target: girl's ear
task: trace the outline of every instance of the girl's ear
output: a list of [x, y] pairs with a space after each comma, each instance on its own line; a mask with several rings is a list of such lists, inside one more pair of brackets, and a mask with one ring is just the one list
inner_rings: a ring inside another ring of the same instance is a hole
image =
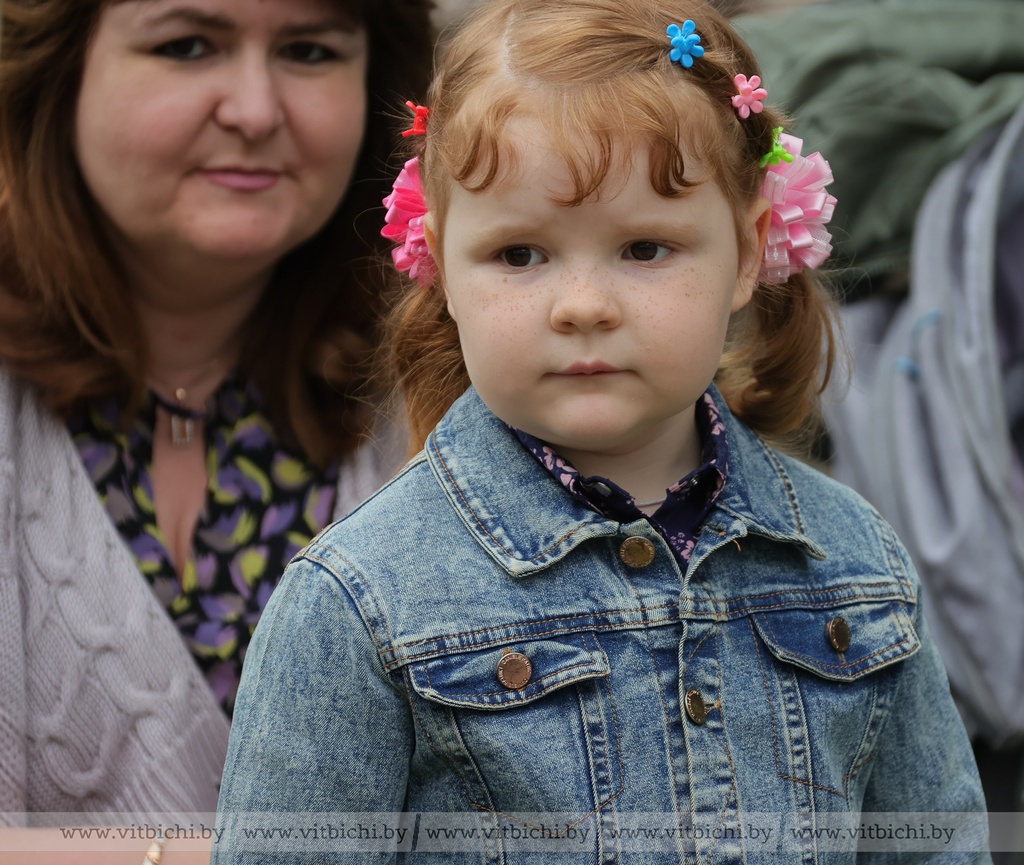
[[[440, 261], [440, 253], [436, 229], [436, 223], [434, 213], [430, 211], [425, 215], [423, 224], [424, 232], [424, 239], [431, 256], [437, 265]], [[450, 297], [445, 286], [443, 289], [449, 314], [455, 321], [455, 318]], [[443, 286], [444, 281], [441, 280]]]
[[771, 226], [771, 204], [767, 199], [759, 197], [751, 205], [743, 222], [746, 232], [745, 242], [742, 247], [746, 251], [741, 261], [731, 310], [734, 314], [749, 302], [757, 286], [769, 230]]
[[424, 238], [431, 256], [437, 261], [438, 257], [437, 238], [435, 228], [434, 212], [428, 211], [424, 217]]

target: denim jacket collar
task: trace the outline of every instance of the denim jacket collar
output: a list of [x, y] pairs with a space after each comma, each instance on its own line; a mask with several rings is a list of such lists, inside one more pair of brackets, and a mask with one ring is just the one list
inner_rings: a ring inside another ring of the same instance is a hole
[[[429, 438], [425, 447], [426, 457], [449, 502], [484, 549], [513, 576], [525, 576], [542, 570], [588, 539], [619, 534], [624, 527], [580, 504], [525, 450], [503, 422], [491, 413], [472, 386], [457, 402]], [[702, 537], [691, 562], [691, 569], [713, 549], [751, 533], [801, 546], [812, 558], [825, 559], [824, 550], [804, 533], [799, 504], [782, 463], [760, 438], [731, 414], [721, 393], [712, 384], [711, 393], [720, 410], [730, 448], [729, 480], [705, 524], [714, 526], [713, 541]], [[655, 530], [642, 520], [630, 525], [647, 535]], [[473, 429], [472, 446], [466, 446], [461, 432]], [[768, 467], [750, 470], [759, 462]]]

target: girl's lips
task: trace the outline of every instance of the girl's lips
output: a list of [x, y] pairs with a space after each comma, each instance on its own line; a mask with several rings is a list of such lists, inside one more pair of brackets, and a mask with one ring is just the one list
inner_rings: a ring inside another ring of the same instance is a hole
[[578, 362], [558, 373], [562, 375], [591, 375], [620, 372], [620, 370], [608, 364], [601, 362]]
[[233, 191], [244, 192], [259, 192], [267, 190], [275, 186], [280, 178], [280, 173], [268, 170], [246, 170], [226, 168], [222, 169], [211, 169], [203, 171], [203, 176], [213, 184]]

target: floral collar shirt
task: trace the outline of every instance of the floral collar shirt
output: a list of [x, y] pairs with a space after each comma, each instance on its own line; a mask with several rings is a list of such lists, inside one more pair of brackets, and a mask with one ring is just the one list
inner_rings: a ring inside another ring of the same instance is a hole
[[584, 477], [564, 458], [542, 441], [519, 429], [512, 429], [523, 446], [579, 501], [596, 512], [624, 523], [645, 518], [668, 542], [683, 570], [689, 562], [700, 527], [724, 487], [728, 472], [728, 448], [725, 429], [711, 394], [707, 391], [695, 406], [695, 418], [702, 443], [702, 465], [666, 489], [666, 499], [653, 514], [648, 515], [638, 508], [633, 496], [609, 479], [599, 476]]

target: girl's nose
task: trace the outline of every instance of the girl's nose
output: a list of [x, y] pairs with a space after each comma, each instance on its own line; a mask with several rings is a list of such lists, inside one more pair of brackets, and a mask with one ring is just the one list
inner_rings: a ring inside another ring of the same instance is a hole
[[551, 312], [551, 324], [554, 329], [561, 331], [577, 330], [583, 332], [589, 332], [595, 329], [611, 329], [621, 324], [621, 306], [609, 277], [593, 271], [585, 274], [578, 273], [564, 276], [565, 284], [561, 286]]
[[265, 56], [254, 52], [251, 56], [241, 55], [230, 65], [231, 74], [225, 78], [224, 90], [216, 109], [216, 121], [225, 128], [236, 131], [249, 140], [259, 140], [267, 138], [284, 122], [284, 108], [272, 70]]

